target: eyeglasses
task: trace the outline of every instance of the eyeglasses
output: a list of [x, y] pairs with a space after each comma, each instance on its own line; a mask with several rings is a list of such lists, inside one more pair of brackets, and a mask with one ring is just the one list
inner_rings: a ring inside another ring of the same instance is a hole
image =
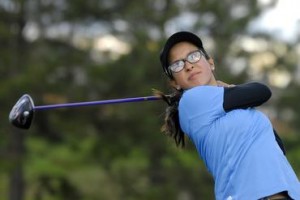
[[197, 62], [201, 59], [203, 54], [201, 50], [197, 50], [195, 51], [194, 51], [188, 54], [186, 58], [184, 59], [178, 60], [174, 62], [170, 65], [169, 65], [168, 69], [169, 69], [173, 72], [177, 73], [184, 69], [185, 63], [186, 61], [192, 64], [196, 63]]

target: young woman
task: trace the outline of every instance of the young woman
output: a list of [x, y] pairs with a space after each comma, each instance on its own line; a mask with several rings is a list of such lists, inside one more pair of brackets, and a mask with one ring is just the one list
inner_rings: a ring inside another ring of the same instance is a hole
[[217, 200], [254, 200], [279, 199], [283, 200], [294, 199], [300, 199], [300, 182], [280, 147], [280, 140], [274, 132], [269, 119], [262, 113], [252, 108], [262, 104], [270, 98], [271, 92], [264, 84], [252, 83], [234, 86], [219, 82], [215, 78], [213, 72], [215, 68], [214, 61], [208, 55], [203, 47], [201, 39], [193, 33], [187, 32], [179, 32], [174, 34], [167, 40], [160, 55], [160, 59], [163, 69], [175, 91], [171, 96], [161, 95], [168, 104], [163, 130], [175, 139], [177, 145], [184, 144], [184, 135], [188, 136], [193, 142], [198, 152], [215, 181], [215, 195]]

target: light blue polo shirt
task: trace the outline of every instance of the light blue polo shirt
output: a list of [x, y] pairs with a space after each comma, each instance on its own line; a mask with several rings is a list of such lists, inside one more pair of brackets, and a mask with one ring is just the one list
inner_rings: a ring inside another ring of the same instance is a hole
[[264, 114], [253, 108], [245, 109], [237, 109], [226, 113], [223, 108], [224, 87], [211, 86], [198, 86], [184, 92], [179, 104], [179, 116], [181, 128], [195, 144], [197, 150], [215, 181], [215, 195], [217, 200], [256, 200], [283, 191], [288, 191], [289, 195], [294, 199], [300, 199], [300, 184], [297, 177], [276, 141], [270, 121]]

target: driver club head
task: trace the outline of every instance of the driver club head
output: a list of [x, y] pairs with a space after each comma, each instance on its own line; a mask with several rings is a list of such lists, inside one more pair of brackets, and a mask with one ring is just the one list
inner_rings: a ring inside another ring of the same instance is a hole
[[10, 123], [19, 128], [24, 129], [28, 129], [30, 128], [34, 113], [34, 104], [32, 98], [27, 94], [26, 94], [22, 96], [13, 107], [11, 111], [10, 110], [9, 119]]

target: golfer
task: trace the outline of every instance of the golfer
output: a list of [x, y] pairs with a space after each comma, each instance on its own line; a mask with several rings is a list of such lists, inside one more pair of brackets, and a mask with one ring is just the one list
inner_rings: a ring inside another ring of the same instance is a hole
[[172, 96], [161, 95], [168, 104], [163, 130], [175, 139], [177, 144], [184, 144], [184, 134], [194, 143], [199, 154], [215, 181], [215, 196], [217, 200], [269, 200], [274, 199], [279, 200], [300, 200], [300, 184], [298, 179], [277, 141], [270, 120], [261, 112], [253, 108], [262, 104], [270, 98], [271, 92], [267, 86], [259, 83], [251, 83], [235, 86], [217, 81], [214, 76], [215, 65], [213, 59], [206, 53], [201, 40], [197, 35], [189, 32], [177, 32], [168, 38], [160, 55], [160, 59], [163, 69], [169, 80], [171, 87], [175, 89]]

